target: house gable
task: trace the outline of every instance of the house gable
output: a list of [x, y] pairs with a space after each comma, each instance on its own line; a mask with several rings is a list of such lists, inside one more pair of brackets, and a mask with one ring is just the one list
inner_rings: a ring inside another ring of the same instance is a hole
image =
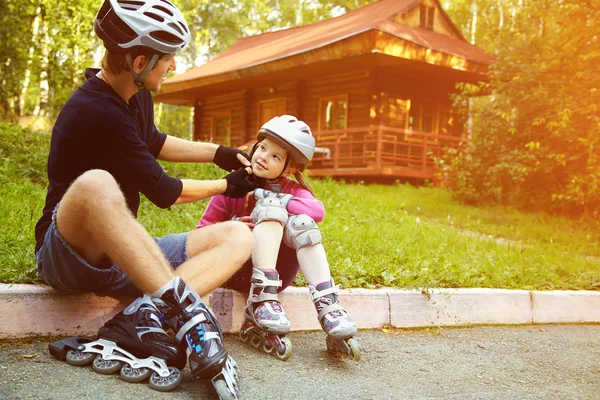
[[454, 38], [464, 40], [462, 34], [450, 19], [437, 0], [421, 0], [413, 5], [408, 9], [388, 19], [401, 24], [405, 24], [414, 28], [420, 28], [425, 29]]

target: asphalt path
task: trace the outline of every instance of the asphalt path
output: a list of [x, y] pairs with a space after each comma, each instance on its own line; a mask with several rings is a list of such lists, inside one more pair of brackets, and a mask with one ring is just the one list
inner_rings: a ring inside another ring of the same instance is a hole
[[[240, 365], [242, 377], [240, 398], [245, 399], [484, 399], [600, 399], [600, 325], [533, 325], [529, 326], [493, 326], [447, 329], [360, 331], [359, 336], [362, 349], [362, 360], [358, 363], [333, 357], [325, 351], [325, 338], [323, 332], [298, 332], [289, 335], [294, 347], [294, 355], [285, 362], [251, 348], [232, 335], [226, 337], [227, 348]], [[146, 383], [132, 384], [121, 381], [117, 375], [105, 376], [93, 372], [90, 367], [74, 367], [51, 357], [47, 351], [48, 339], [35, 339], [26, 341], [0, 341], [0, 399], [217, 399], [210, 383], [195, 380], [185, 371], [182, 384], [173, 392], [162, 393], [151, 390]]]

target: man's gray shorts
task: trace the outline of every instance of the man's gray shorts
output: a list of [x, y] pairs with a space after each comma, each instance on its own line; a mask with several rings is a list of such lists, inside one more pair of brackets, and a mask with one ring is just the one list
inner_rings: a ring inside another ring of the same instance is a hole
[[[62, 237], [58, 231], [55, 219], [60, 202], [53, 212], [52, 221], [45, 235], [43, 244], [36, 254], [36, 260], [40, 277], [54, 289], [61, 292], [80, 293], [92, 292], [101, 295], [139, 297], [142, 293], [130, 280], [116, 264], [108, 264], [100, 268], [95, 267], [86, 262]], [[154, 238], [174, 270], [187, 260], [187, 239], [188, 233], [182, 233], [168, 235], [161, 238]]]

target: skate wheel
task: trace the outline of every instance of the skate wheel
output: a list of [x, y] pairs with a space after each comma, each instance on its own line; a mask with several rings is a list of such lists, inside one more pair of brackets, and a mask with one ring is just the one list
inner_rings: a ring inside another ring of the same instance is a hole
[[277, 349], [276, 354], [275, 352], [276, 355], [279, 359], [284, 361], [290, 358], [292, 354], [292, 349], [293, 349], [291, 340], [286, 337], [282, 337], [284, 338], [281, 338], [282, 349]]
[[269, 344], [271, 343], [265, 342], [263, 346], [263, 351], [268, 354], [270, 354], [274, 351], [274, 347]]
[[236, 400], [237, 396], [232, 393], [229, 389], [225, 380], [219, 379], [220, 380], [216, 380], [213, 384], [218, 396], [220, 400]]
[[239, 334], [241, 340], [245, 343], [246, 343], [250, 340], [250, 336], [247, 334], [242, 330]]
[[94, 357], [94, 353], [86, 353], [74, 350], [69, 350], [66, 354], [65, 360], [68, 364], [76, 366], [82, 366], [88, 364], [92, 361]]
[[357, 340], [353, 337], [347, 340], [347, 343], [350, 348], [351, 352], [350, 358], [357, 362], [360, 361], [361, 357], [361, 349], [359, 344]]
[[261, 347], [262, 343], [261, 337], [257, 335], [251, 335], [250, 338], [250, 343], [254, 348], [258, 349]]
[[92, 365], [92, 369], [96, 372], [102, 374], [111, 374], [117, 371], [122, 368], [123, 364], [122, 362], [115, 360], [106, 360], [99, 354], [94, 360]]
[[149, 382], [149, 386], [154, 390], [165, 392], [172, 390], [178, 386], [181, 383], [182, 377], [181, 373], [179, 369], [173, 367], [169, 367], [169, 375], [165, 377], [161, 377], [156, 371], [151, 376]]
[[147, 368], [134, 368], [127, 364], [124, 364], [120, 371], [120, 375], [121, 379], [127, 382], [134, 383], [141, 382], [145, 380], [150, 376], [153, 371]]

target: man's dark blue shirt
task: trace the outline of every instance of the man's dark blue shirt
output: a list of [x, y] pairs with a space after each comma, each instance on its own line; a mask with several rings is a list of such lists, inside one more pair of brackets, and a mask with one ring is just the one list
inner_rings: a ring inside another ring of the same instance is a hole
[[181, 194], [182, 184], [180, 180], [168, 176], [156, 160], [165, 142], [167, 135], [158, 131], [154, 124], [153, 98], [148, 90], [141, 90], [130, 99], [128, 104], [104, 81], [95, 76], [98, 70], [89, 69], [85, 72], [87, 80], [69, 99], [59, 114], [53, 129], [48, 162], [48, 173], [49, 185], [43, 214], [35, 227], [36, 245], [35, 252], [41, 247], [46, 232], [51, 222], [52, 212], [73, 181], [85, 172], [94, 169], [101, 169], [110, 173], [118, 182], [126, 198], [129, 209], [136, 216], [140, 201], [139, 193], [143, 193], [149, 200], [159, 207], [166, 208], [173, 204]]

